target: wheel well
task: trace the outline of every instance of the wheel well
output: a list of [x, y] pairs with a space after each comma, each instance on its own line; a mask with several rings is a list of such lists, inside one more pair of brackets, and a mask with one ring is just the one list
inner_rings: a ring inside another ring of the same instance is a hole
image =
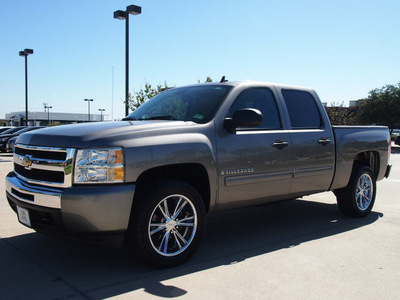
[[137, 189], [150, 185], [154, 182], [164, 179], [164, 178], [181, 180], [193, 186], [198, 192], [203, 200], [207, 212], [209, 210], [210, 202], [210, 189], [209, 178], [205, 167], [200, 164], [176, 164], [174, 165], [170, 165], [153, 168], [146, 171], [141, 174], [136, 182]]
[[353, 171], [355, 170], [356, 166], [360, 166], [361, 165], [365, 166], [369, 166], [375, 175], [376, 176], [378, 176], [379, 170], [379, 164], [380, 160], [379, 157], [379, 153], [372, 151], [368, 151], [366, 152], [358, 153], [354, 160], [353, 167]]

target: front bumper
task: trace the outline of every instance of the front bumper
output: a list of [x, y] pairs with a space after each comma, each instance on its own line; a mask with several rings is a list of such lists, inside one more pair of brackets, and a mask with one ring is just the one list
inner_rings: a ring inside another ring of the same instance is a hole
[[52, 230], [60, 232], [66, 232], [82, 234], [121, 232], [126, 231], [129, 221], [135, 188], [135, 183], [112, 185], [105, 185], [75, 186], [63, 189], [46, 188], [30, 184], [18, 178], [13, 171], [6, 176], [6, 185], [7, 197], [10, 205], [15, 212], [18, 206], [27, 209], [31, 218], [32, 228], [36, 230]]

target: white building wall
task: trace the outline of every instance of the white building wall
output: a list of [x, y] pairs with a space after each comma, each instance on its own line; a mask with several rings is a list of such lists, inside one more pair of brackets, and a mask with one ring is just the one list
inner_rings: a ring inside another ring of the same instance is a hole
[[[33, 126], [34, 125], [38, 126], [43, 125], [47, 125], [48, 121], [52, 122], [71, 123], [77, 123], [88, 122], [88, 114], [76, 113], [65, 113], [51, 112], [50, 113], [44, 112], [28, 112], [29, 121], [29, 125]], [[25, 111], [21, 112], [13, 112], [5, 114], [5, 119], [8, 125], [21, 125], [22, 122], [25, 116]], [[101, 121], [101, 114], [90, 114], [90, 122], [97, 122]]]

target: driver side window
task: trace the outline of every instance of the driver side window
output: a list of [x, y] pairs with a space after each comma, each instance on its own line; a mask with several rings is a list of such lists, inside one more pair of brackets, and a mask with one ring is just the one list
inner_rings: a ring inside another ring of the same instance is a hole
[[[230, 110], [230, 116], [237, 110], [245, 108], [253, 108], [258, 110], [262, 113], [263, 117], [263, 124], [254, 128], [246, 128], [246, 130], [262, 129], [267, 130], [281, 129], [282, 128], [278, 111], [275, 99], [271, 91], [267, 88], [251, 88], [244, 91], [237, 97]], [[240, 129], [244, 130], [245, 128]]]

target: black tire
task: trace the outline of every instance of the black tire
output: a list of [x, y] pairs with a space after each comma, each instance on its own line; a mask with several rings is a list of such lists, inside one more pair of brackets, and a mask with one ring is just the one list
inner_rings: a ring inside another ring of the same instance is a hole
[[348, 184], [345, 188], [334, 191], [336, 197], [339, 210], [345, 215], [353, 217], [364, 217], [368, 215], [372, 209], [375, 201], [376, 193], [376, 178], [369, 166], [359, 166], [354, 168], [352, 175]]
[[204, 204], [200, 195], [193, 187], [182, 181], [172, 181], [156, 182], [151, 186], [143, 187], [135, 197], [129, 227], [125, 238], [128, 246], [137, 258], [158, 267], [169, 267], [181, 264], [189, 259], [196, 251], [201, 241], [205, 226], [205, 218], [206, 214]]

